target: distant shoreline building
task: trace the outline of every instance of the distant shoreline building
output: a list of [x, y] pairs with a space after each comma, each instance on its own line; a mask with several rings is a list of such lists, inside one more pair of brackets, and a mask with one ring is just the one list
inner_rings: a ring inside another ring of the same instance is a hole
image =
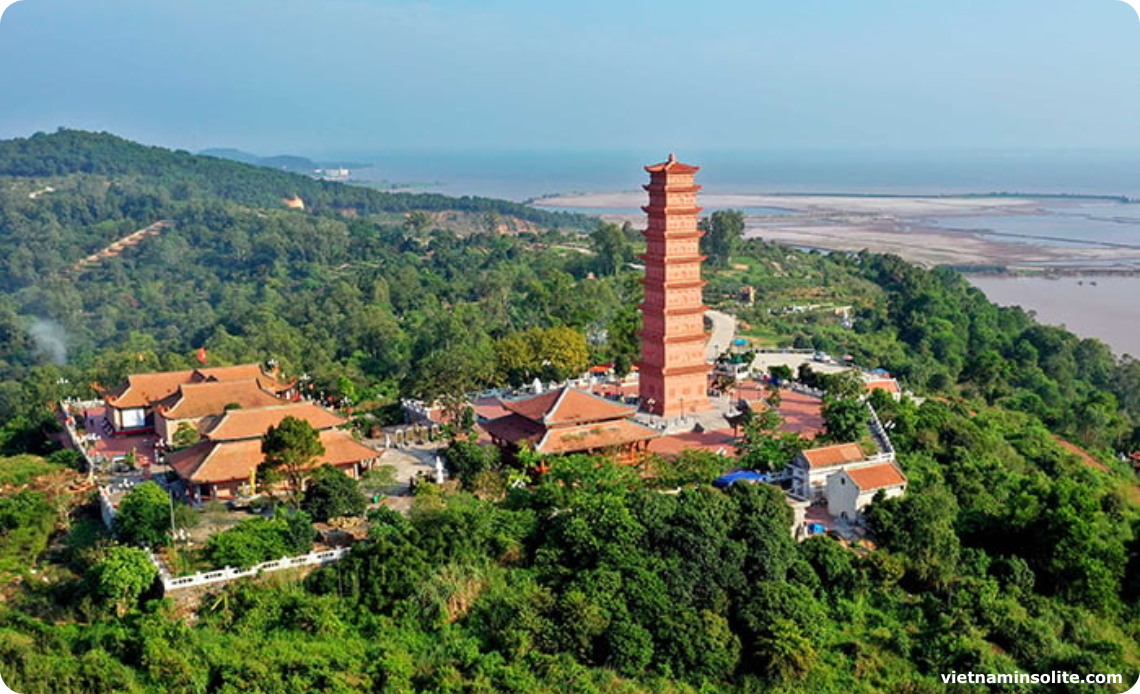
[[708, 365], [705, 359], [706, 336], [704, 330], [704, 315], [707, 309], [702, 298], [701, 264], [706, 256], [700, 255], [699, 240], [703, 234], [698, 227], [698, 217], [703, 208], [697, 207], [696, 196], [701, 187], [693, 182], [699, 167], [682, 164], [671, 154], [666, 162], [646, 167], [651, 182], [643, 188], [649, 193], [649, 204], [642, 208], [649, 218], [644, 233], [646, 240], [644, 290], [645, 298], [640, 307], [642, 312], [640, 376], [640, 406], [643, 412], [671, 418], [708, 409]]

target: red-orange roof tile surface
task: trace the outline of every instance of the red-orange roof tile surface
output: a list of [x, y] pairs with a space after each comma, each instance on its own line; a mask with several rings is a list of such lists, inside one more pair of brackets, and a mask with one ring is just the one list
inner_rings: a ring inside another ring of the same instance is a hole
[[526, 417], [512, 413], [505, 416], [481, 423], [480, 426], [492, 436], [516, 445], [524, 441], [534, 444], [543, 434], [547, 430], [541, 425]]
[[174, 393], [180, 385], [191, 382], [195, 372], [191, 370], [174, 372], [129, 375], [126, 382], [115, 389], [104, 394], [108, 405], [121, 409], [145, 407]]
[[280, 382], [274, 374], [267, 374], [259, 364], [240, 364], [242, 365], [222, 366], [195, 369], [201, 376], [203, 380], [232, 381], [251, 379], [257, 380], [262, 388], [276, 392], [281, 392], [290, 388], [292, 384]]
[[860, 446], [853, 443], [846, 443], [831, 446], [804, 450], [802, 454], [811, 468], [819, 468], [828, 467], [861, 461], [865, 458]]
[[291, 385], [279, 382], [274, 376], [265, 373], [259, 364], [243, 364], [245, 365], [226, 366], [169, 372], [135, 374], [128, 376], [126, 382], [105, 393], [108, 404], [119, 409], [149, 406], [175, 393], [181, 385], [213, 381], [232, 381], [254, 379], [264, 388], [277, 392], [287, 390]]
[[536, 451], [543, 453], [564, 454], [618, 447], [623, 445], [658, 437], [660, 432], [627, 419], [617, 419], [609, 421], [597, 422], [574, 426], [549, 429], [535, 447]]
[[643, 167], [648, 173], [654, 173], [666, 171], [672, 173], [696, 173], [701, 168], [698, 166], [689, 165], [678, 162], [671, 152], [666, 162]]
[[859, 488], [862, 492], [905, 484], [907, 479], [893, 463], [885, 463], [866, 467], [846, 470], [846, 473]]
[[271, 407], [286, 404], [283, 400], [262, 390], [256, 379], [237, 381], [210, 381], [180, 385], [176, 392], [163, 399], [157, 408], [160, 415], [168, 419], [188, 419], [223, 414], [228, 406], [236, 405], [244, 409]]
[[735, 440], [730, 429], [699, 432], [693, 431], [682, 433], [664, 435], [653, 440], [649, 445], [649, 452], [664, 455], [674, 455], [687, 450], [702, 450], [732, 456], [736, 454]]
[[252, 409], [240, 409], [227, 411], [202, 428], [201, 433], [204, 437], [217, 441], [262, 437], [270, 426], [277, 426], [287, 415], [307, 421], [316, 430], [327, 429], [343, 425], [347, 420], [315, 404], [305, 402]]
[[[185, 480], [196, 483], [216, 483], [248, 479], [263, 460], [260, 438], [234, 441], [203, 441], [188, 448], [169, 454], [168, 460], [172, 468]], [[361, 462], [379, 456], [378, 452], [356, 441], [346, 432], [335, 430], [320, 431], [320, 440], [326, 452], [318, 458], [313, 467], [318, 467], [323, 464], [342, 465]]]
[[507, 410], [549, 427], [601, 421], [628, 417], [636, 411], [635, 407], [614, 402], [583, 391], [568, 387], [563, 387], [556, 390], [525, 398], [514, 400], [503, 400], [502, 405]]
[[891, 378], [889, 379], [877, 379], [865, 382], [865, 388], [867, 391], [878, 390], [883, 390], [891, 394], [901, 393], [900, 387], [896, 379]]

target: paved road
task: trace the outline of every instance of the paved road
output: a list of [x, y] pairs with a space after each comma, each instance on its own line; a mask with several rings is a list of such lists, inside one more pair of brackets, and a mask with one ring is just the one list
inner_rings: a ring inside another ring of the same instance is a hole
[[736, 334], [736, 318], [728, 314], [714, 310], [708, 310], [705, 315], [712, 322], [712, 333], [706, 344], [706, 361], [713, 361], [730, 346]]

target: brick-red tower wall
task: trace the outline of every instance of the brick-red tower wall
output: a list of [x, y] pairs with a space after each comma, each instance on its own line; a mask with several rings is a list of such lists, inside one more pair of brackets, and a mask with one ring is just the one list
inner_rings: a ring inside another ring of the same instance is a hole
[[649, 204], [643, 208], [649, 219], [644, 233], [648, 249], [642, 257], [646, 268], [644, 282], [645, 299], [641, 306], [643, 321], [639, 370], [641, 407], [645, 411], [669, 417], [708, 409], [707, 391], [709, 367], [705, 360], [704, 306], [702, 296], [701, 264], [705, 257], [700, 254], [698, 220], [701, 209], [695, 201], [700, 187], [694, 181], [698, 167], [681, 164], [671, 155], [665, 163], [645, 167], [650, 174], [650, 183], [644, 187], [649, 193]]

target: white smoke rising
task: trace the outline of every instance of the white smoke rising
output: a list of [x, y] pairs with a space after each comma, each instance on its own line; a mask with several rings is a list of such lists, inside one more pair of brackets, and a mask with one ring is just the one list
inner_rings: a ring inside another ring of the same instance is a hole
[[28, 333], [33, 340], [38, 351], [45, 355], [56, 365], [65, 365], [67, 361], [67, 336], [66, 331], [61, 325], [48, 319], [34, 318], [28, 329]]

